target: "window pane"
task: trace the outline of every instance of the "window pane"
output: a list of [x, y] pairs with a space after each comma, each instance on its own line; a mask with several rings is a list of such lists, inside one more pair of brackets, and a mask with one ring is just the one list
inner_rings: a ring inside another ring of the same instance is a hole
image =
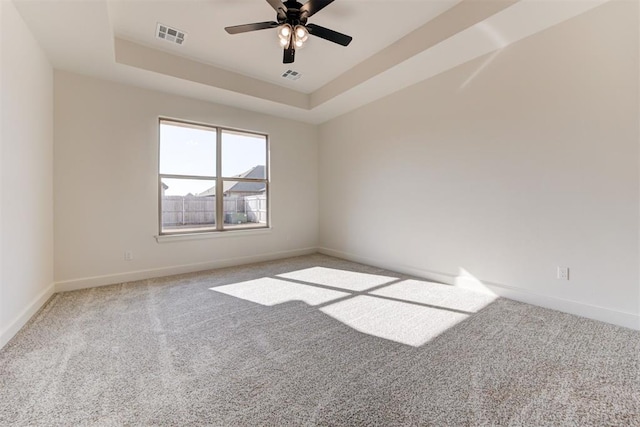
[[222, 131], [222, 176], [229, 177], [241, 177], [262, 179], [266, 179], [266, 170], [267, 148], [266, 137], [258, 135], [229, 131]]
[[160, 127], [160, 174], [202, 176], [216, 176], [216, 130], [191, 125], [171, 124], [167, 122], [161, 122]]
[[224, 229], [230, 229], [260, 227], [267, 227], [267, 202], [266, 183], [262, 182], [250, 182], [224, 181]]
[[185, 232], [200, 231], [215, 229], [215, 180], [177, 179], [163, 178], [161, 182], [161, 216], [162, 220], [161, 231], [165, 233], [177, 232], [181, 233]]

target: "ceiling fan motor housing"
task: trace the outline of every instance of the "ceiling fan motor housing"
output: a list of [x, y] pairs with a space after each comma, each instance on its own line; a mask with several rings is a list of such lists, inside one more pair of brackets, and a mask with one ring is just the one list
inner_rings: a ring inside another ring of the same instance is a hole
[[285, 13], [281, 8], [278, 12], [277, 19], [279, 24], [288, 24], [294, 27], [297, 25], [306, 25], [308, 19], [305, 13], [301, 12], [302, 4], [294, 0], [289, 0], [283, 4], [287, 9]]

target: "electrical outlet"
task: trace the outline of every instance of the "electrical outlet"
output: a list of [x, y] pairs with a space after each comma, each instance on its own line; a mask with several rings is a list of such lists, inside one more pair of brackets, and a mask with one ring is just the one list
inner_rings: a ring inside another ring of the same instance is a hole
[[557, 267], [557, 279], [562, 280], [569, 280], [569, 268], [567, 267], [559, 267], [561, 266]]
[[132, 261], [133, 259], [133, 255], [132, 251], [125, 251], [124, 254], [124, 260], [128, 261]]

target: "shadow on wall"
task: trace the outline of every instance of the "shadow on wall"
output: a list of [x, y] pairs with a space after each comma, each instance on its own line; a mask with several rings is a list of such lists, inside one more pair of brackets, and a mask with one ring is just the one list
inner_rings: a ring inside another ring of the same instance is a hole
[[489, 292], [478, 280], [462, 269], [460, 279], [454, 286], [418, 280], [403, 280], [398, 278], [322, 267], [313, 267], [292, 272], [211, 288], [210, 290], [267, 306], [272, 306], [292, 301], [302, 301], [354, 329], [360, 332], [415, 347], [420, 347], [450, 328], [468, 318], [495, 300], [497, 296]]

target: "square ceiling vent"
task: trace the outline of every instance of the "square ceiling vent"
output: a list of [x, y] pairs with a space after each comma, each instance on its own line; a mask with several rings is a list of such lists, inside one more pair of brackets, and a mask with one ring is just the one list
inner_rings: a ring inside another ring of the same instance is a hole
[[283, 78], [294, 81], [300, 79], [302, 75], [298, 72], [290, 69], [283, 73], [282, 76]]
[[183, 44], [186, 36], [185, 32], [168, 26], [160, 23], [158, 23], [157, 26], [156, 37], [175, 44], [179, 45]]

